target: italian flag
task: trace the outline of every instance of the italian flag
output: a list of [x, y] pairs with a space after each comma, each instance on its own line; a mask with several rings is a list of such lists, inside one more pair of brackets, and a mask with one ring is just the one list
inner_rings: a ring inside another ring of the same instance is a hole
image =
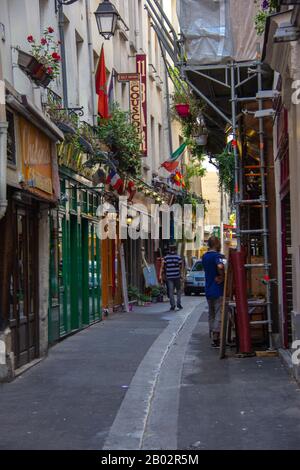
[[170, 159], [164, 162], [161, 166], [161, 167], [165, 168], [168, 172], [173, 173], [177, 168], [178, 167], [180, 158], [183, 154], [187, 146], [187, 143], [183, 143], [172, 155]]

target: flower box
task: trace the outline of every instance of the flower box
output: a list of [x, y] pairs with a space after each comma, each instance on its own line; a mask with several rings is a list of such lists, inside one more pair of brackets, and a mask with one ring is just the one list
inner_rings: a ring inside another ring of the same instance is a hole
[[59, 63], [61, 58], [57, 51], [58, 51], [60, 42], [55, 40], [54, 33], [54, 29], [50, 26], [44, 30], [42, 39], [36, 40], [31, 34], [26, 38], [31, 47], [31, 54], [18, 49], [18, 65], [38, 86], [47, 87], [51, 81], [59, 75]]
[[182, 103], [180, 104], [175, 104], [176, 110], [179, 116], [183, 118], [187, 118], [190, 114], [190, 105], [186, 103], [187, 104]]
[[48, 74], [44, 64], [40, 63], [35, 57], [21, 50], [18, 50], [18, 64], [22, 71], [28, 75], [36, 84], [43, 87], [47, 87], [53, 78]]
[[54, 120], [54, 121], [57, 126], [64, 134], [68, 134], [73, 135], [75, 134], [75, 129], [69, 124], [63, 121], [59, 121], [55, 119]]

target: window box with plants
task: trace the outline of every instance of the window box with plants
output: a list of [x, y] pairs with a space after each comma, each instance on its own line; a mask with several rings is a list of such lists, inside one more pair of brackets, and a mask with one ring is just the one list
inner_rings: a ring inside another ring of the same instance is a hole
[[56, 41], [54, 37], [54, 30], [52, 27], [48, 27], [44, 32], [43, 36], [38, 43], [31, 34], [26, 38], [31, 47], [30, 52], [26, 52], [18, 48], [18, 64], [21, 70], [25, 73], [39, 86], [46, 87], [60, 74], [60, 62], [61, 58], [58, 52], [59, 46], [59, 41]]

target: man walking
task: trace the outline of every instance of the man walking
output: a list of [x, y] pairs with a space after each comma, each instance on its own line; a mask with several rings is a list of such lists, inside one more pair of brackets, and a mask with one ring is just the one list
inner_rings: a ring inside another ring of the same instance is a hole
[[208, 241], [208, 252], [203, 256], [202, 261], [206, 279], [206, 285], [205, 289], [209, 310], [209, 323], [210, 337], [212, 337], [212, 347], [219, 347], [220, 343], [221, 315], [224, 291], [224, 283], [225, 271], [224, 264], [225, 260], [224, 256], [220, 254], [221, 246], [220, 240], [216, 237], [212, 236]]
[[169, 249], [169, 253], [164, 257], [161, 267], [160, 276], [160, 280], [164, 279], [163, 278], [163, 274], [165, 275], [171, 307], [171, 311], [175, 311], [175, 300], [174, 291], [176, 287], [177, 301], [177, 307], [181, 309], [183, 308], [181, 304], [181, 279], [182, 275], [183, 263], [182, 258], [177, 254], [177, 250], [176, 245], [171, 245]]

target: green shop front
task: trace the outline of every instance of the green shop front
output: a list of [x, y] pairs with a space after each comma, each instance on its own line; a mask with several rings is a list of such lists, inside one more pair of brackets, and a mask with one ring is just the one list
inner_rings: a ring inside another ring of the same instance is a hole
[[97, 222], [96, 212], [100, 202], [100, 194], [91, 188], [91, 181], [75, 173], [68, 168], [60, 167], [61, 198], [59, 207], [51, 211], [50, 218], [50, 265], [49, 334], [49, 343], [53, 344], [61, 338], [94, 323], [101, 319], [101, 243], [96, 234]]

